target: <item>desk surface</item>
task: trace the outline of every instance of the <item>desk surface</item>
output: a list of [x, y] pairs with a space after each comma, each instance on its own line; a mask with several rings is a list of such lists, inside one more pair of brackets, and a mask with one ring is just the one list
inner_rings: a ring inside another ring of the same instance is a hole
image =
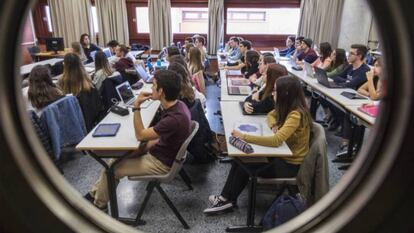
[[374, 125], [376, 118], [374, 117], [372, 117], [365, 113], [357, 109], [361, 106], [353, 105], [348, 105], [344, 107], [353, 114], [353, 115], [362, 120], [366, 123], [367, 123], [367, 126], [371, 126]]
[[50, 59], [42, 61], [29, 64], [21, 66], [20, 69], [20, 74], [22, 75], [26, 75], [30, 73], [33, 68], [37, 65], [49, 65], [47, 64], [53, 65], [58, 62], [63, 61], [63, 59], [61, 58], [53, 58], [51, 59]]
[[221, 109], [225, 134], [228, 153], [229, 156], [251, 157], [254, 156], [277, 157], [287, 156], [291, 156], [292, 154], [286, 143], [279, 147], [268, 147], [251, 144], [255, 152], [251, 154], [246, 154], [233, 146], [229, 144], [228, 140], [234, 127], [237, 122], [242, 122], [260, 124], [262, 127], [262, 131], [263, 135], [273, 135], [273, 132], [267, 127], [266, 122], [266, 116], [247, 116], [242, 114], [241, 109], [238, 102], [232, 102], [229, 101], [225, 102], [220, 102]]
[[[107, 151], [111, 150], [118, 151], [123, 151], [134, 150], [138, 148], [141, 143], [136, 139], [133, 121], [133, 112], [129, 108], [130, 114], [126, 116], [121, 116], [111, 112], [99, 123], [122, 123], [116, 136], [114, 137], [92, 137], [93, 132], [97, 126], [93, 129], [89, 133], [76, 147], [76, 149], [81, 150], [94, 150]], [[156, 113], [160, 105], [160, 101], [154, 101], [150, 100], [153, 101], [149, 104], [144, 103], [143, 105], [148, 107], [141, 109], [141, 114], [143, 122], [144, 127], [148, 128]], [[147, 84], [139, 91], [134, 91], [134, 94], [137, 94], [141, 91], [150, 91], [151, 87], [151, 84]]]

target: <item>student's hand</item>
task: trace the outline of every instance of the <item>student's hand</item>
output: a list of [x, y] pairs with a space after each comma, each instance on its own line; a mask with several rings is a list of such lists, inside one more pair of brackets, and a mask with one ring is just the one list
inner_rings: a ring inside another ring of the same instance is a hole
[[260, 101], [259, 97], [260, 95], [258, 91], [252, 94], [252, 100], [254, 100], [258, 102]]
[[278, 127], [277, 126], [273, 126], [271, 129], [274, 134], [276, 134], [278, 129]]
[[368, 81], [372, 81], [374, 76], [374, 71], [372, 68], [370, 71], [366, 72], [366, 76]]
[[244, 111], [249, 114], [253, 113], [253, 108], [251, 103], [247, 102], [245, 102], [244, 105]]
[[254, 74], [249, 77], [249, 81], [253, 83], [257, 80], [257, 78], [256, 74]]
[[147, 100], [151, 99], [152, 95], [152, 93], [148, 92], [146, 92], [142, 91], [139, 95], [134, 104], [135, 107], [140, 107], [141, 104]]
[[243, 134], [239, 131], [235, 130], [233, 130], [231, 134], [233, 137], [241, 138]]

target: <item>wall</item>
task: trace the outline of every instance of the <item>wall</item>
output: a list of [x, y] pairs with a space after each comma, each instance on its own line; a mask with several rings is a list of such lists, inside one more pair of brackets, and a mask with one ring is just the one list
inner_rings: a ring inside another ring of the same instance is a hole
[[369, 37], [369, 33], [371, 28], [372, 18], [372, 14], [370, 10], [366, 1], [356, 0], [345, 0], [344, 4], [344, 8], [342, 16], [341, 24], [340, 39], [339, 37], [338, 47], [343, 49], [348, 50], [352, 44], [358, 43], [367, 45]]
[[23, 29], [22, 40], [21, 46], [22, 44], [21, 53], [21, 59], [22, 65], [31, 63], [32, 59], [29, 53], [27, 48], [34, 46], [36, 42], [35, 40], [33, 23], [32, 22], [31, 17], [31, 13], [30, 13], [27, 18]]

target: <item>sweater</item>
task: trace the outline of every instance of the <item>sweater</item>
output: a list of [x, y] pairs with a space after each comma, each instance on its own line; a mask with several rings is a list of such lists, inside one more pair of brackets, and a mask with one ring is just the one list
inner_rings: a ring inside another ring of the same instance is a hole
[[354, 70], [352, 65], [349, 65], [348, 67], [335, 77], [332, 79], [337, 83], [345, 83], [345, 87], [350, 88], [356, 90], [367, 81], [366, 74], [370, 69], [369, 66], [364, 63], [361, 66]]
[[[283, 125], [277, 130], [276, 134], [269, 136], [255, 136], [251, 135], [243, 134], [241, 138], [247, 142], [259, 145], [271, 147], [276, 147], [281, 146], [285, 141], [292, 153], [292, 157], [282, 157], [286, 162], [292, 164], [299, 165], [303, 162], [304, 158], [308, 153], [309, 149], [310, 131], [310, 127], [308, 124], [301, 126], [301, 114], [297, 111], [291, 111], [288, 115]], [[269, 128], [273, 127], [277, 121], [277, 114], [275, 110], [274, 110], [267, 115], [267, 121]]]

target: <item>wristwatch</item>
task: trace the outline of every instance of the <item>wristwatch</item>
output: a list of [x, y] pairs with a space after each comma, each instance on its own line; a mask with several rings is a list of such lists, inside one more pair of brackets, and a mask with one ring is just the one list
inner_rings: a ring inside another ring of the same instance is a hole
[[142, 109], [139, 107], [133, 107], [132, 110], [132, 112], [139, 111]]

